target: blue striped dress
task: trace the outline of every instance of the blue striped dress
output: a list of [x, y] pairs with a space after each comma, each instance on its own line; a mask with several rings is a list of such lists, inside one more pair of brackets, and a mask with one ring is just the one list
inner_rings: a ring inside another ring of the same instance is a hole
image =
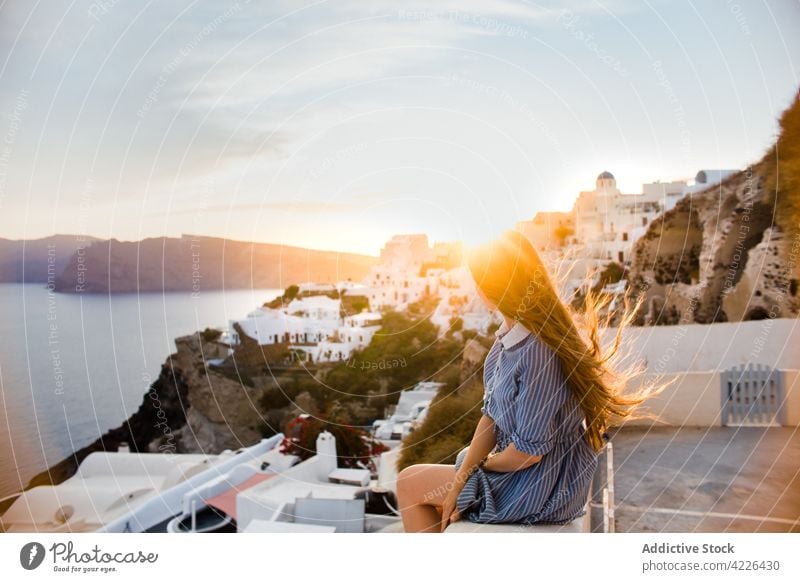
[[[478, 469], [469, 478], [457, 499], [457, 506], [465, 520], [482, 523], [542, 523], [563, 524], [583, 515], [598, 457], [585, 438], [584, 416], [577, 399], [569, 388], [559, 360], [551, 349], [518, 321], [510, 330], [504, 323], [496, 333], [497, 337], [485, 360], [484, 375], [485, 394], [481, 412], [494, 420], [498, 453], [513, 442], [517, 449], [532, 455], [542, 456], [541, 460], [528, 468], [512, 472], [496, 472]], [[459, 453], [456, 462], [458, 468], [463, 461], [466, 449]]]

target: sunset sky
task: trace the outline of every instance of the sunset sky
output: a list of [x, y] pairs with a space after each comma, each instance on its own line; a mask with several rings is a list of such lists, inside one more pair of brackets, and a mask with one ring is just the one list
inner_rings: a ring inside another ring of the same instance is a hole
[[0, 238], [37, 238], [58, 232], [128, 239], [188, 233], [374, 254], [392, 233], [425, 232], [434, 240], [480, 241], [540, 210], [569, 209], [579, 190], [591, 189], [600, 170], [611, 170], [623, 192], [639, 193], [642, 182], [691, 178], [700, 168], [741, 168], [760, 157], [776, 135], [778, 117], [800, 87], [800, 5], [795, 1], [756, 2], [710, 1], [578, 2], [567, 12], [555, 3], [496, 0], [433, 2], [362, 1], [180, 2], [161, 3], [105, 0], [45, 3], [5, 2], [0, 18]]

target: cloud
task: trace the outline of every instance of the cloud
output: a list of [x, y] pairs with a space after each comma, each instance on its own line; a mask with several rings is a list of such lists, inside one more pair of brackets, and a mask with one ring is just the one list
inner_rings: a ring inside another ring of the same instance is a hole
[[157, 178], [181, 176], [200, 176], [224, 169], [230, 162], [268, 157], [280, 157], [288, 140], [285, 135], [248, 127], [238, 128], [215, 121], [204, 120], [195, 112], [189, 112], [184, 114], [179, 122], [173, 125], [163, 147], [157, 152], [153, 152], [153, 167]]

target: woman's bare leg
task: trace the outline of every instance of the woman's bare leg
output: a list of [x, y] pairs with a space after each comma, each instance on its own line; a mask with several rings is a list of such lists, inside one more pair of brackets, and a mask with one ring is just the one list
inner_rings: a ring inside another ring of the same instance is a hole
[[454, 465], [429, 464], [421, 464], [408, 467], [400, 472], [397, 483], [398, 502], [402, 517], [405, 532], [439, 532], [441, 525], [440, 509], [446, 496], [451, 489], [455, 474], [455, 469]]

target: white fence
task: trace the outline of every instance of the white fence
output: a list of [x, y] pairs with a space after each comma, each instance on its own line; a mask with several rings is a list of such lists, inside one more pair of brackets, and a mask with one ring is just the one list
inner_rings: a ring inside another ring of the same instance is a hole
[[745, 365], [724, 371], [721, 376], [722, 400], [722, 423], [727, 426], [778, 426], [783, 424], [786, 410], [782, 405], [784, 401], [783, 388], [783, 372], [760, 364]]

